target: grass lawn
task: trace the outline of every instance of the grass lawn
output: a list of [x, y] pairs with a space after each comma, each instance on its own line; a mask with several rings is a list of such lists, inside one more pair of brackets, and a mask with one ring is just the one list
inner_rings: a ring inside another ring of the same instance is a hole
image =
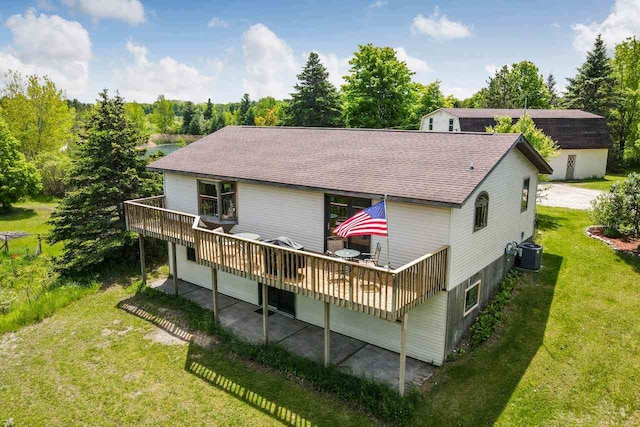
[[438, 371], [426, 396], [426, 405], [418, 415], [419, 425], [585, 425], [640, 424], [640, 291], [640, 260], [618, 255], [603, 243], [587, 237], [583, 230], [590, 224], [586, 212], [567, 209], [540, 207], [542, 240], [544, 247], [544, 269], [537, 275], [525, 275], [510, 303], [499, 335], [484, 345]]
[[12, 254], [26, 255], [27, 249], [32, 255], [37, 245], [37, 234], [41, 234], [43, 238], [43, 253], [50, 255], [58, 255], [61, 249], [61, 244], [52, 245], [48, 245], [44, 239], [50, 228], [46, 222], [51, 214], [55, 209], [57, 203], [56, 199], [48, 201], [27, 201], [22, 203], [16, 204], [10, 212], [6, 214], [0, 214], [0, 232], [7, 231], [20, 231], [28, 233], [33, 235], [13, 240], [9, 242], [10, 250]]
[[608, 191], [613, 183], [619, 181], [626, 179], [629, 174], [633, 172], [640, 172], [640, 167], [636, 167], [628, 170], [624, 173], [620, 174], [607, 174], [604, 178], [594, 179], [590, 179], [582, 180], [578, 182], [572, 182], [571, 185], [577, 187], [597, 190]]
[[[308, 425], [373, 425], [372, 419], [325, 394], [316, 393], [295, 379], [289, 379], [224, 353], [204, 337], [195, 338], [203, 346], [175, 339], [185, 333], [164, 321], [160, 330], [143, 312], [134, 315], [122, 304], [146, 304], [129, 289], [113, 286], [69, 305], [41, 323], [0, 336], [0, 422], [13, 416], [17, 425], [129, 424], [142, 425]], [[618, 255], [601, 242], [588, 238], [583, 231], [589, 223], [586, 213], [574, 210], [543, 207], [541, 228], [545, 247], [544, 269], [537, 275], [525, 275], [507, 309], [501, 330], [489, 342], [439, 369], [424, 391], [426, 397], [414, 421], [414, 425], [577, 425], [640, 424], [640, 321], [640, 261]], [[148, 311], [163, 314], [178, 326], [182, 322], [161, 305]], [[173, 330], [173, 336], [162, 331]]]

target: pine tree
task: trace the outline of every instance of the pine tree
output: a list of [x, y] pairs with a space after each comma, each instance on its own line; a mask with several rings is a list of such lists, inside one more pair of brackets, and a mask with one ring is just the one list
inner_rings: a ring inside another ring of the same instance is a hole
[[126, 120], [123, 98], [116, 96], [109, 99], [106, 90], [101, 93], [87, 124], [86, 138], [72, 153], [72, 165], [67, 181], [69, 190], [50, 219], [52, 229], [49, 239], [51, 243], [63, 242], [64, 246], [59, 268], [68, 272], [86, 272], [106, 262], [121, 263], [134, 246], [135, 236], [125, 229], [125, 218], [122, 204], [126, 200], [153, 195], [161, 192], [161, 181], [158, 176], [145, 170], [145, 162], [135, 147], [145, 142], [144, 136]]
[[557, 108], [560, 100], [559, 97], [556, 86], [556, 82], [555, 78], [551, 72], [546, 79], [546, 85], [550, 95], [549, 102], [552, 108]]
[[610, 116], [612, 108], [614, 108], [616, 103], [614, 70], [607, 56], [605, 43], [603, 41], [601, 35], [598, 35], [595, 41], [593, 50], [588, 52], [586, 61], [578, 70], [577, 76], [567, 79], [569, 83], [563, 101], [563, 105], [567, 108], [572, 108], [579, 109], [606, 117]]
[[295, 92], [291, 94], [292, 99], [287, 111], [286, 125], [299, 126], [308, 126], [331, 127], [340, 126], [341, 108], [339, 96], [335, 87], [328, 79], [329, 75], [316, 52], [311, 52], [305, 66], [302, 71], [297, 77], [299, 81], [295, 86]]
[[209, 120], [212, 118], [213, 112], [213, 104], [211, 100], [211, 98], [209, 98], [207, 102], [206, 107], [204, 113], [204, 118], [205, 120]]
[[204, 132], [204, 123], [203, 114], [200, 108], [196, 106], [195, 112], [194, 113], [189, 124], [188, 133], [192, 135], [202, 135]]
[[250, 99], [249, 94], [245, 93], [241, 100], [239, 111], [241, 124], [244, 125], [254, 125], [254, 113], [252, 108]]
[[186, 102], [182, 118], [183, 118], [182, 126], [181, 131], [184, 134], [190, 134], [190, 128], [192, 120], [196, 112], [196, 108], [200, 109], [191, 102]]

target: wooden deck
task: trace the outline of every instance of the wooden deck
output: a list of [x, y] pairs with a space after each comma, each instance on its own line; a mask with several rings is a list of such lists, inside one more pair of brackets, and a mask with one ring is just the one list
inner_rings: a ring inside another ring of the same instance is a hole
[[237, 237], [232, 234], [218, 233], [203, 227], [198, 216], [164, 209], [164, 196], [157, 196], [152, 198], [130, 201], [125, 203], [128, 230], [196, 249], [196, 262], [213, 268], [336, 305], [393, 321], [412, 308], [446, 288], [447, 246], [394, 270], [351, 262], [308, 251], [299, 251]]

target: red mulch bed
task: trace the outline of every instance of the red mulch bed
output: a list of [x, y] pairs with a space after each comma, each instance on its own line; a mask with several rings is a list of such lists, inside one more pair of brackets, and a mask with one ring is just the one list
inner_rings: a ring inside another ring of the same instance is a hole
[[630, 253], [637, 256], [640, 256], [640, 239], [626, 236], [622, 236], [618, 238], [614, 238], [605, 236], [601, 227], [595, 226], [587, 227], [587, 234], [592, 237], [602, 241], [610, 245], [614, 250]]

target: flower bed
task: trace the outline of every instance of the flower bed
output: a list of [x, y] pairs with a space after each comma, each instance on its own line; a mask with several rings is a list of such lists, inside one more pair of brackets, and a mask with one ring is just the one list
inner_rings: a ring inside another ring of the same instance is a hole
[[625, 236], [617, 237], [619, 238], [608, 237], [604, 235], [603, 228], [599, 226], [591, 226], [586, 228], [586, 234], [590, 237], [604, 242], [617, 251], [628, 253], [636, 256], [640, 256], [640, 239]]

